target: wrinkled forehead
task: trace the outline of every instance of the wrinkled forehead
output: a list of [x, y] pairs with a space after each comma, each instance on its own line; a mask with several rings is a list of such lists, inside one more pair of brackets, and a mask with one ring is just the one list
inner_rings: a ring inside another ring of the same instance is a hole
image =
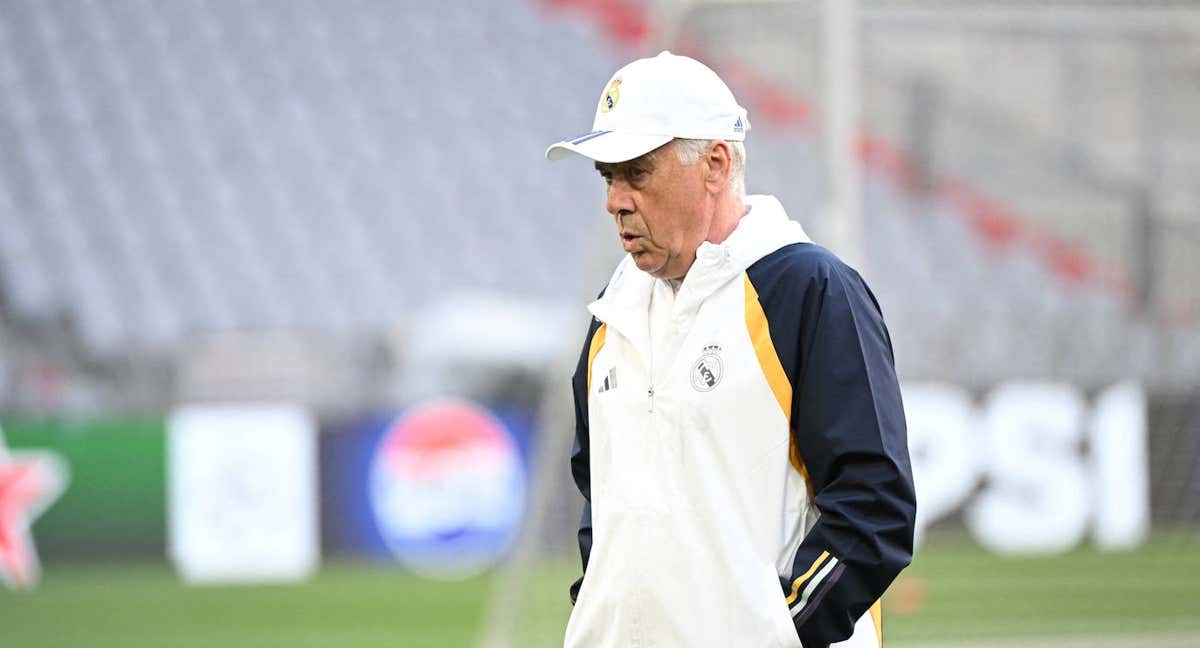
[[616, 163], [609, 163], [596, 161], [594, 165], [596, 170], [602, 173], [611, 173], [618, 174], [627, 169], [634, 167], [638, 167], [644, 170], [653, 170], [660, 159], [660, 154], [665, 150], [672, 145], [672, 141], [668, 143], [636, 158], [622, 162]]

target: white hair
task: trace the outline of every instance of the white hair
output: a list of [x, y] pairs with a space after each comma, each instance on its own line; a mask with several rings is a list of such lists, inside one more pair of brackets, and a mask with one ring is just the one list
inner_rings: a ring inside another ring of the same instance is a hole
[[[725, 141], [729, 147], [731, 156], [730, 189], [738, 196], [745, 196], [745, 186], [744, 179], [746, 154], [744, 144], [738, 141]], [[678, 138], [674, 140], [676, 154], [681, 164], [690, 165], [697, 163], [715, 140], [691, 139]]]

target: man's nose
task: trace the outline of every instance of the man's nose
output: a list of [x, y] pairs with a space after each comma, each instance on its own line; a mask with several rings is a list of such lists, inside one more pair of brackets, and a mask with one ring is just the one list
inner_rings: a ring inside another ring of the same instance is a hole
[[608, 188], [606, 208], [609, 213], [618, 218], [624, 214], [632, 213], [635, 209], [630, 188], [627, 183], [615, 181]]

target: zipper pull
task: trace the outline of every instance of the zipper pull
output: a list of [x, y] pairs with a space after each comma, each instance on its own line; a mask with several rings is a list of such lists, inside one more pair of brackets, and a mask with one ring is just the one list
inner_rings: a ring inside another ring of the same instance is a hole
[[648, 390], [649, 408], [648, 412], [654, 412], [654, 390], [651, 386]]

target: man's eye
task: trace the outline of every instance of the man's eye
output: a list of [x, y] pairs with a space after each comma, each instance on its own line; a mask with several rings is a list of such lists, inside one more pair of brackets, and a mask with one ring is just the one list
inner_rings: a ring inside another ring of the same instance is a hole
[[645, 175], [645, 170], [638, 167], [634, 167], [629, 170], [629, 177], [634, 179], [639, 178]]

